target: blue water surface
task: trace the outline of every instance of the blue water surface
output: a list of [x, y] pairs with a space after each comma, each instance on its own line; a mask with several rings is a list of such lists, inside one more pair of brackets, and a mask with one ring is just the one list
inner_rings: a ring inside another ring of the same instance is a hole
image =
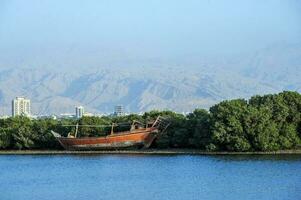
[[170, 199], [177, 200], [199, 200], [203, 199], [210, 200], [233, 200], [238, 199], [251, 200], [278, 200], [301, 199], [301, 156], [296, 155], [242, 156], [163, 156], [107, 155], [96, 155], [90, 156], [80, 155], [27, 156], [5, 155], [0, 157], [0, 200], [57, 200], [61, 199], [68, 200], [116, 200], [155, 200], [159, 199], [166, 200]]

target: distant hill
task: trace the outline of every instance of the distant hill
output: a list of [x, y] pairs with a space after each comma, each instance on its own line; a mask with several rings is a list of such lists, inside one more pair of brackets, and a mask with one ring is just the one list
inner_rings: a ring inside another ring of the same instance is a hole
[[271, 46], [258, 52], [252, 56], [246, 69], [242, 70], [242, 75], [259, 80], [286, 90], [296, 90], [301, 91], [301, 45], [294, 44], [296, 45], [279, 45]]
[[256, 54], [224, 61], [218, 64], [209, 62], [193, 67], [179, 63], [176, 67], [165, 64], [159, 67], [155, 67], [99, 68], [83, 68], [68, 70], [54, 68], [50, 69], [36, 68], [28, 69], [20, 68], [0, 70], [0, 114], [10, 114], [11, 100], [16, 96], [26, 96], [32, 100], [32, 109], [35, 114], [45, 114], [69, 112], [74, 112], [75, 105], [83, 105], [90, 112], [112, 112], [115, 104], [123, 104], [128, 112], [146, 111], [152, 109], [171, 109], [179, 112], [192, 110], [197, 107], [207, 108], [219, 101], [232, 98], [249, 97], [255, 94], [274, 93], [284, 90], [294, 90], [301, 91], [301, 46], [295, 45], [269, 47], [256, 53]]

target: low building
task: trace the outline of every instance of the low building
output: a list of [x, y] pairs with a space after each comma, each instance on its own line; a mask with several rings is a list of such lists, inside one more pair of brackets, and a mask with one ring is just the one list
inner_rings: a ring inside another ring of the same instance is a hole
[[1, 117], [0, 115], [0, 119], [7, 119], [11, 116], [6, 115], [2, 115]]
[[74, 119], [76, 116], [74, 114], [68, 113], [61, 113], [61, 114], [57, 116], [57, 119]]
[[95, 116], [95, 114], [87, 112], [84, 112], [83, 116], [87, 117], [91, 117]]
[[41, 115], [36, 118], [38, 119], [51, 119], [56, 120], [57, 118], [57, 116], [55, 115]]

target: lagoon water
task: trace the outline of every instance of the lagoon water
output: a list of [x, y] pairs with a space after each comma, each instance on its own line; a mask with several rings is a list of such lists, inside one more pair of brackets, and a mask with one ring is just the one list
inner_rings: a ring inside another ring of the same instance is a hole
[[57, 200], [61, 199], [68, 200], [74, 200], [78, 199], [85, 200], [155, 200], [159, 199], [166, 200], [170, 199], [175, 200], [199, 200], [203, 199], [210, 200], [215, 200], [219, 199], [228, 200], [242, 199], [247, 200], [251, 199], [262, 200], [278, 200], [301, 199], [301, 155], [237, 156], [164, 156], [106, 155], [81, 156], [77, 155], [29, 156], [1, 155], [0, 160], [0, 200]]

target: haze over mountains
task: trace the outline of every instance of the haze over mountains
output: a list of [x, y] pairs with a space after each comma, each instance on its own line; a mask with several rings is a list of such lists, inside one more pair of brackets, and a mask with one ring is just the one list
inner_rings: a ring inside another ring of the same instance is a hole
[[27, 57], [28, 64], [22, 63], [26, 67], [6, 68], [2, 67], [0, 74], [0, 93], [1, 113], [9, 114], [11, 101], [16, 96], [24, 95], [32, 100], [32, 109], [35, 114], [55, 114], [74, 111], [74, 107], [78, 105], [84, 105], [87, 111], [94, 113], [105, 112], [112, 112], [115, 104], [123, 104], [127, 112], [136, 112], [154, 109], [171, 109], [179, 112], [190, 111], [197, 107], [207, 108], [221, 100], [241, 97], [246, 98], [256, 94], [275, 93], [284, 90], [292, 90], [301, 92], [301, 45], [295, 45], [281, 44], [263, 49], [253, 54], [237, 57], [227, 60], [222, 60], [218, 58], [214, 60], [191, 59], [190, 64], [185, 61], [173, 60], [178, 64], [168, 65], [161, 61], [143, 67], [125, 63], [126, 67], [101, 67], [87, 68], [83, 67], [71, 68], [61, 68], [53, 63], [53, 68], [29, 67], [34, 58]]
[[301, 62], [301, 0], [275, 0], [271, 1], [253, 0], [211, 0], [205, 1], [193, 0], [187, 1], [167, 0], [163, 1], [157, 0], [148, 1], [134, 0], [123, 1], [117, 0], [91, 0], [87, 1], [75, 0], [25, 0], [0, 1], [0, 114], [10, 114], [12, 99], [17, 96], [26, 96], [32, 100], [32, 110], [34, 114], [54, 114], [74, 112], [74, 106], [83, 105], [89, 113], [112, 112], [115, 104], [124, 104], [126, 112], [136, 112], [154, 109], [170, 109], [180, 112], [190, 111], [197, 107], [207, 108], [223, 99], [246, 98], [256, 94], [275, 93], [284, 90], [296, 90], [300, 92]]

